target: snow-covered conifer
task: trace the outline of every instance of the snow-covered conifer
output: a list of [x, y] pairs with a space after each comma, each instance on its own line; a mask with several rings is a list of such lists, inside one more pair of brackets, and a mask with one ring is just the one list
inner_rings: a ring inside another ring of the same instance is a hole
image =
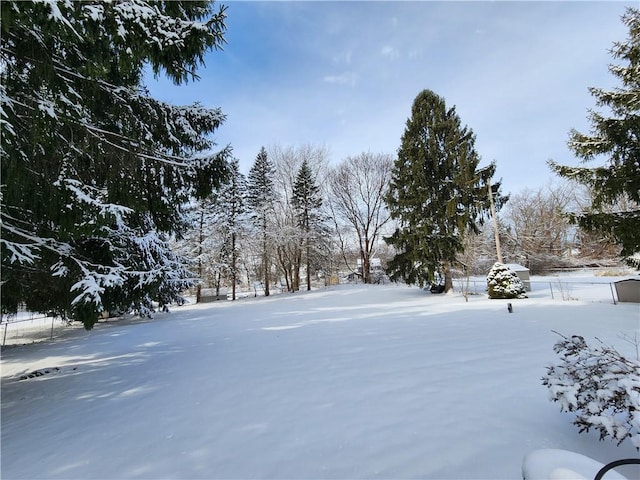
[[263, 276], [265, 296], [269, 296], [271, 257], [271, 246], [270, 229], [271, 217], [274, 211], [275, 193], [273, 176], [275, 171], [275, 167], [268, 157], [266, 150], [262, 146], [250, 170], [247, 181], [247, 205], [250, 210], [249, 214], [260, 238]]
[[293, 188], [292, 197], [292, 204], [296, 217], [297, 225], [300, 230], [303, 249], [305, 253], [307, 290], [311, 290], [311, 276], [312, 262], [322, 251], [322, 245], [326, 246], [325, 240], [328, 236], [328, 230], [324, 222], [324, 217], [321, 212], [322, 200], [320, 193], [320, 188], [306, 159], [299, 169]]
[[247, 187], [245, 176], [240, 172], [238, 159], [234, 159], [230, 164], [229, 181], [219, 189], [215, 210], [217, 217], [217, 224], [222, 243], [221, 258], [227, 266], [226, 272], [231, 288], [232, 301], [236, 299], [236, 286], [240, 277], [239, 270], [239, 259], [241, 243], [246, 238], [246, 191]]
[[226, 118], [219, 109], [207, 109], [200, 105], [176, 106], [151, 98], [141, 81], [146, 67], [179, 83], [196, 78], [195, 71], [208, 50], [220, 48], [224, 42], [225, 7], [215, 10], [212, 2], [196, 1], [155, 2], [134, 0], [113, 2], [29, 1], [4, 1], [0, 3], [2, 21], [0, 86], [2, 136], [0, 149], [2, 187], [2, 312], [14, 312], [23, 302], [30, 310], [56, 313], [82, 321], [90, 329], [101, 312], [136, 310], [148, 314], [153, 301], [163, 306], [179, 298], [179, 292], [188, 282], [185, 268], [169, 247], [168, 236], [180, 233], [184, 226], [182, 206], [190, 197], [206, 197], [226, 173], [227, 148], [215, 153], [211, 135]]
[[216, 224], [217, 218], [215, 210], [218, 199], [216, 194], [215, 196], [205, 199], [192, 201], [186, 210], [186, 221], [189, 226], [181, 238], [176, 241], [176, 251], [181, 255], [189, 259], [189, 267], [195, 277], [196, 287], [196, 302], [200, 301], [202, 286], [211, 287], [224, 270], [226, 266], [220, 260], [221, 243], [219, 231]]
[[[443, 275], [446, 292], [452, 287], [451, 265], [456, 261], [456, 255], [463, 250], [463, 238], [468, 231], [478, 232], [478, 224], [489, 209], [488, 187], [496, 168], [494, 163], [479, 169], [480, 157], [475, 147], [475, 135], [471, 129], [463, 125], [454, 107], [447, 107], [444, 99], [430, 90], [424, 90], [417, 95], [412, 106], [411, 116], [407, 121], [392, 173], [386, 200], [392, 219], [396, 220], [398, 227], [385, 241], [394, 247], [397, 253], [387, 266], [391, 279], [401, 279], [408, 283], [416, 283], [421, 286], [434, 280], [437, 274]], [[497, 193], [499, 184], [492, 185], [493, 191]]]
[[593, 193], [593, 204], [589, 210], [580, 213], [577, 217], [579, 225], [587, 231], [603, 232], [607, 235], [613, 234], [618, 244], [622, 246], [622, 256], [631, 256], [640, 251], [640, 52], [640, 8], [628, 8], [621, 21], [629, 28], [628, 39], [623, 42], [615, 42], [611, 52], [613, 57], [625, 63], [609, 66], [609, 71], [621, 81], [621, 86], [608, 90], [601, 88], [589, 88], [596, 101], [597, 106], [605, 107], [605, 111], [590, 110], [589, 117], [592, 127], [588, 135], [574, 130], [570, 132], [569, 147], [584, 163], [604, 157], [607, 161], [606, 166], [588, 167], [569, 167], [550, 162], [551, 167], [560, 175], [587, 185]]
[[491, 269], [487, 276], [488, 294], [489, 298], [496, 299], [526, 298], [526, 290], [522, 282], [515, 272], [511, 270], [504, 264], [496, 262]]

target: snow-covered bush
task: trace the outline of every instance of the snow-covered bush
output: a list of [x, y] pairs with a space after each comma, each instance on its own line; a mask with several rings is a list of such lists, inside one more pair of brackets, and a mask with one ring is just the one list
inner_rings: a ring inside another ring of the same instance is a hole
[[487, 277], [488, 291], [489, 298], [494, 299], [526, 298], [526, 291], [524, 285], [515, 272], [511, 270], [504, 264], [496, 262], [491, 269]]
[[600, 431], [600, 441], [609, 436], [620, 444], [628, 437], [635, 447], [640, 451], [640, 361], [626, 358], [615, 349], [602, 343], [593, 347], [589, 347], [582, 336], [573, 336], [568, 338], [563, 336], [563, 340], [557, 342], [553, 349], [560, 357], [560, 364], [547, 367], [547, 373], [542, 379], [542, 383], [549, 388], [550, 399], [560, 404], [561, 411], [576, 412], [574, 423], [580, 428], [579, 432], [588, 431], [592, 428]]

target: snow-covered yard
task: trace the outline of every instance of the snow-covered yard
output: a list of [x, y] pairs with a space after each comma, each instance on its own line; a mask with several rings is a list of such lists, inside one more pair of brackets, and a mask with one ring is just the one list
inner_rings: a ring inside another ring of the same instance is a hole
[[[547, 365], [556, 360], [552, 347], [559, 338], [552, 330], [568, 335], [577, 334], [592, 342], [595, 336], [635, 358], [634, 347], [619, 337], [640, 331], [639, 304], [617, 304], [581, 293], [578, 300], [552, 299], [545, 288], [535, 288], [528, 299], [513, 300], [513, 313], [508, 313], [505, 300], [488, 300], [485, 295], [472, 295], [467, 303], [460, 294], [433, 295], [414, 287], [391, 285], [346, 285], [305, 293], [179, 307], [150, 321], [132, 319], [101, 324], [92, 332], [75, 329], [53, 342], [6, 348], [2, 353], [2, 478], [154, 478], [288, 478], [332, 478], [518, 479], [525, 454], [537, 449], [567, 449], [603, 462], [639, 455], [630, 443], [599, 442], [596, 433], [579, 434], [570, 414], [561, 413], [540, 381]], [[20, 380], [27, 374], [37, 371], [44, 375]]]

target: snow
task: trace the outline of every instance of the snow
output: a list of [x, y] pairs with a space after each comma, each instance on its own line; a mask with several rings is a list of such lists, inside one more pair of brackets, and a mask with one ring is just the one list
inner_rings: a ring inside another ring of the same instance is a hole
[[93, 21], [98, 22], [103, 21], [104, 17], [104, 5], [87, 5], [83, 7], [85, 14]]
[[[2, 351], [2, 478], [122, 479], [127, 478], [328, 478], [518, 479], [525, 471], [546, 471], [550, 478], [579, 478], [588, 459], [601, 463], [639, 456], [631, 443], [600, 442], [596, 433], [579, 434], [570, 413], [561, 413], [540, 381], [548, 365], [557, 359], [553, 349], [559, 335], [583, 335], [588, 342], [596, 337], [631, 356], [636, 349], [620, 336], [633, 337], [640, 329], [638, 304], [612, 304], [606, 284], [602, 301], [585, 295], [597, 287], [579, 291], [579, 300], [564, 301], [540, 281], [525, 300], [488, 300], [485, 295], [433, 295], [418, 288], [399, 285], [342, 285], [314, 291], [178, 307], [149, 321], [133, 317], [102, 323], [89, 332], [74, 327], [56, 341], [7, 348]], [[621, 467], [615, 470], [636, 479], [639, 471]], [[576, 466], [572, 452], [589, 458]], [[549, 456], [534, 453], [540, 450], [557, 451]], [[513, 302], [513, 313], [508, 313], [506, 302]]]
[[54, 103], [49, 100], [42, 100], [37, 104], [38, 108], [41, 112], [45, 113], [50, 117], [54, 119], [58, 118], [57, 117], [55, 112], [55, 108], [53, 104]]

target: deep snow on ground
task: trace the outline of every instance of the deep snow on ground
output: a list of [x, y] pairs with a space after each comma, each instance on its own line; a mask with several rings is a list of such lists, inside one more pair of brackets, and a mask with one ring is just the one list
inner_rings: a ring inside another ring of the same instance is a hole
[[[474, 294], [467, 303], [459, 294], [433, 295], [414, 287], [346, 285], [306, 293], [179, 307], [150, 321], [133, 319], [98, 326], [93, 332], [76, 330], [53, 342], [6, 348], [2, 353], [1, 478], [216, 478], [330, 478], [520, 479], [523, 456], [535, 449], [566, 449], [603, 462], [639, 455], [629, 443], [600, 442], [596, 433], [579, 434], [569, 415], [550, 402], [540, 379], [547, 365], [556, 360], [552, 347], [559, 338], [554, 332], [583, 335], [591, 344], [595, 336], [632, 356], [635, 348], [619, 337], [639, 333], [640, 306], [591, 300], [582, 291], [580, 300], [551, 299], [547, 291], [535, 290], [528, 299], [512, 300], [513, 313], [507, 313], [506, 302]], [[20, 381], [21, 377], [33, 371], [50, 373]]]

